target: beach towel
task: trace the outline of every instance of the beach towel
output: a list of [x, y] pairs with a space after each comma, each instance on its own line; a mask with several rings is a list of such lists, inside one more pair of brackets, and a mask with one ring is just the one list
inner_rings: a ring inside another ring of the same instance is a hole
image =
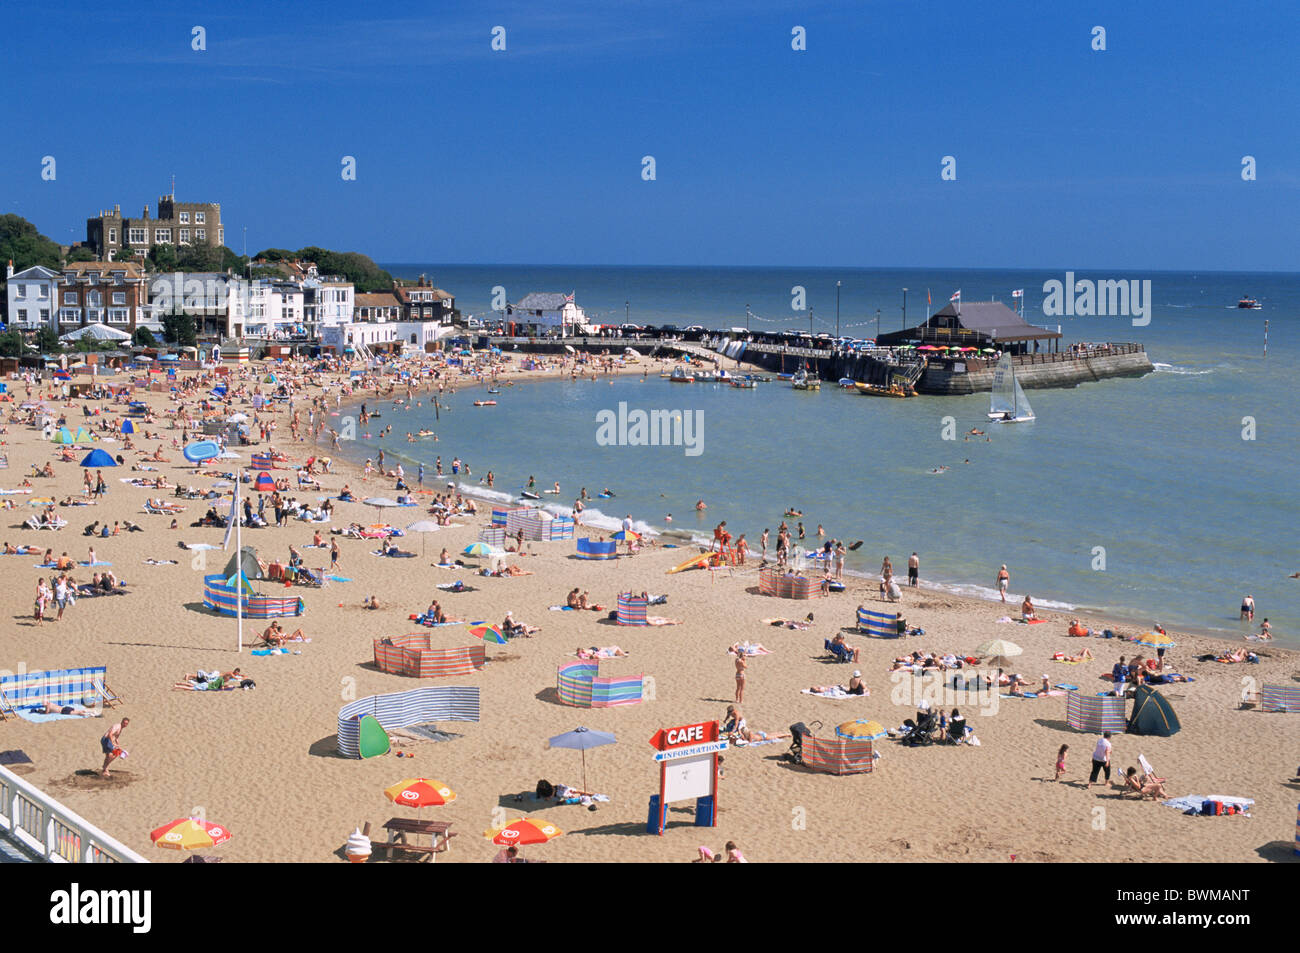
[[465, 585], [462, 584], [458, 589], [456, 583], [450, 583], [446, 584], [437, 584], [436, 588], [446, 591], [455, 592], [472, 592], [477, 591], [476, 587]]
[[1250, 816], [1249, 809], [1254, 806], [1254, 799], [1230, 796], [1210, 795], [1187, 795], [1182, 797], [1169, 799], [1161, 802], [1164, 806], [1172, 807], [1186, 813], [1201, 815], [1203, 806], [1206, 801], [1218, 802], [1226, 806], [1230, 805], [1239, 809], [1244, 816]]
[[[741, 646], [746, 656], [757, 656], [774, 654], [763, 646], [753, 646], [745, 647]], [[737, 654], [730, 646], [726, 652], [733, 655]]]
[[1003, 694], [999, 697], [1006, 699], [1032, 699], [1037, 697], [1037, 693], [1026, 692], [1022, 695]]
[[371, 551], [371, 555], [379, 557], [398, 558], [412, 558], [416, 556], [415, 553], [400, 551], [391, 551], [387, 554], [382, 551]]
[[256, 649], [251, 651], [251, 655], [258, 656], [297, 655], [301, 654], [301, 650], [291, 650], [280, 647]]
[[93, 564], [87, 561], [83, 561], [79, 563], [80, 566], [88, 568], [95, 567], [103, 567], [112, 566], [111, 562], [97, 560]]
[[343, 583], [353, 581], [351, 578], [334, 575], [327, 575], [326, 578], [332, 581]]
[[[62, 720], [82, 720], [83, 716], [75, 715], [51, 714], [36, 711], [29, 708], [17, 708], [15, 710], [18, 715], [24, 719], [36, 723], [41, 723]], [[98, 713], [93, 717], [101, 717]]]
[[665, 626], [682, 624], [682, 620], [674, 620], [656, 616], [647, 616], [647, 624], [651, 626]]
[[860, 695], [856, 695], [841, 691], [814, 692], [808, 689], [803, 689], [800, 693], [826, 698], [840, 700], [869, 697], [870, 693], [869, 690]]
[[9, 749], [11, 750], [0, 751], [0, 765], [25, 764], [29, 764], [33, 763], [32, 759], [22, 749]]
[[1079, 690], [1079, 686], [1065, 683], [1058, 683], [1053, 687], [1066, 691], [1075, 691]]
[[1015, 620], [1021, 624], [1046, 624], [1049, 620], [1041, 619], [1036, 619], [1028, 620], [1020, 619], [1022, 620]]

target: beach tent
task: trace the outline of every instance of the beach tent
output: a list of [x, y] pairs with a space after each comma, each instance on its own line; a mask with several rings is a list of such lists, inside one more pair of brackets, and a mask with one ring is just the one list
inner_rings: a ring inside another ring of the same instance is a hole
[[259, 579], [263, 578], [254, 546], [243, 546], [239, 554], [232, 555], [223, 571], [223, 575], [229, 578], [233, 577], [237, 570], [242, 570], [247, 578]]
[[1159, 692], [1147, 685], [1137, 686], [1133, 709], [1128, 721], [1126, 731], [1130, 734], [1167, 737], [1179, 731], [1181, 726], [1177, 717], [1170, 704]]
[[124, 434], [131, 434], [135, 432], [131, 419], [124, 419], [121, 425], [120, 432]]

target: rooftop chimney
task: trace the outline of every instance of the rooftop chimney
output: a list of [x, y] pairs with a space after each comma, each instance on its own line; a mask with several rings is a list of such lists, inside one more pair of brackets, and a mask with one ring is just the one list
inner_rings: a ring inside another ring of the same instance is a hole
[[114, 214], [120, 216], [120, 204], [114, 204]]

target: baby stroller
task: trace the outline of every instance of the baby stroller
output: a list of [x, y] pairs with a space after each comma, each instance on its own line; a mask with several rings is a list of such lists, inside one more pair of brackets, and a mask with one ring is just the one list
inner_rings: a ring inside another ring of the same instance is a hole
[[[813, 735], [814, 731], [803, 722], [790, 725], [791, 743], [790, 747], [783, 757], [792, 763], [798, 765], [804, 764], [802, 752], [804, 735]], [[822, 724], [819, 720], [812, 723], [821, 729]]]

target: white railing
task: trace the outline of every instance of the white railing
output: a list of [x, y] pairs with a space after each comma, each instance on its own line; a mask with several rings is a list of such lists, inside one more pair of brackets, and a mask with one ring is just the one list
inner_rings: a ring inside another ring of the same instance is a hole
[[56, 863], [149, 863], [144, 858], [4, 767], [0, 766], [0, 828], [13, 840], [46, 861]]

